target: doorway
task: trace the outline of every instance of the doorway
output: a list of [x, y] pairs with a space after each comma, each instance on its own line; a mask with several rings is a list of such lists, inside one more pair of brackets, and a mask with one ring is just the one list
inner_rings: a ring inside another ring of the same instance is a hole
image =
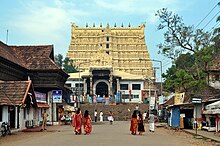
[[106, 98], [108, 95], [108, 85], [104, 82], [99, 82], [96, 86], [96, 95], [100, 95], [102, 98], [104, 94]]

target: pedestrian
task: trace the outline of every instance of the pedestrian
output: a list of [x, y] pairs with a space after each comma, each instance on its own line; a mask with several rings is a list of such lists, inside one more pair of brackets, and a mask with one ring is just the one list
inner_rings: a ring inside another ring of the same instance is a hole
[[100, 111], [100, 122], [103, 122], [103, 113], [104, 112]]
[[147, 116], [147, 112], [145, 111], [142, 116], [143, 117], [143, 121], [145, 121]]
[[110, 123], [110, 125], [112, 125], [114, 120], [112, 111], [109, 111], [108, 119]]
[[97, 110], [95, 108], [94, 115], [94, 119], [96, 123], [97, 121]]
[[74, 125], [73, 124], [75, 134], [78, 135], [79, 135], [83, 132], [81, 132], [82, 122], [82, 114], [80, 109], [79, 107], [74, 115], [73, 123]]
[[149, 115], [149, 130], [150, 132], [154, 132], [154, 128], [155, 130], [154, 125], [154, 116], [151, 112]]
[[47, 113], [45, 108], [44, 111], [42, 114], [42, 116], [43, 118], [41, 131], [46, 130], [47, 130], [46, 127], [48, 114]]
[[139, 109], [139, 105], [136, 105], [135, 110], [138, 111]]
[[131, 121], [130, 130], [132, 135], [136, 135], [137, 125], [138, 127], [137, 115], [136, 110], [134, 110], [132, 115], [131, 116]]
[[138, 119], [138, 129], [139, 135], [142, 135], [143, 132], [145, 132], [143, 121], [142, 115], [140, 111], [139, 110]]
[[89, 111], [87, 110], [85, 110], [84, 115], [84, 133], [85, 131], [84, 135], [86, 135], [91, 134], [92, 128], [91, 122], [91, 118], [89, 114]]

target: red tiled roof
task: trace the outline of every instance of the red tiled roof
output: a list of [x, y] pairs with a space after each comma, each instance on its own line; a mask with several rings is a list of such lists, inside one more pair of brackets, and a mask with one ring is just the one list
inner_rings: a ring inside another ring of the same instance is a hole
[[12, 62], [21, 66], [22, 66], [22, 62], [21, 64], [20, 59], [17, 58], [19, 57], [17, 57], [12, 49], [10, 49], [10, 47], [0, 41], [0, 57], [4, 58]]
[[31, 81], [0, 81], [0, 105], [18, 105], [23, 104], [27, 96], [27, 94], [29, 90], [31, 85]]
[[9, 46], [1, 42], [0, 43], [0, 57], [2, 57], [15, 63], [28, 69], [35, 70], [45, 70], [45, 69], [49, 70], [53, 70], [60, 69], [51, 58], [51, 53], [53, 53], [53, 45], [48, 45], [30, 46]]

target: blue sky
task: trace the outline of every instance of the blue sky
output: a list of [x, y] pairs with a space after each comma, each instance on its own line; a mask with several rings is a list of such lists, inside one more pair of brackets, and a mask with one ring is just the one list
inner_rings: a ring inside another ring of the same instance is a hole
[[[1, 0], [0, 11], [0, 41], [6, 42], [6, 33], [8, 28], [9, 33], [8, 42], [9, 45], [32, 45], [53, 44], [55, 49], [55, 54], [59, 53], [65, 56], [69, 46], [71, 31], [71, 22], [74, 22], [81, 27], [84, 27], [87, 22], [91, 27], [94, 22], [98, 27], [101, 22], [105, 27], [108, 22], [112, 26], [116, 23], [118, 27], [123, 23], [125, 27], [130, 23], [134, 28], [144, 22], [146, 23], [145, 36], [151, 59], [155, 59], [163, 61], [163, 73], [171, 65], [170, 61], [162, 55], [157, 54], [158, 51], [157, 44], [163, 41], [163, 32], [155, 30], [159, 22], [155, 14], [156, 11], [162, 8], [166, 8], [182, 16], [182, 17], [186, 25], [197, 25], [220, 0]], [[198, 28], [203, 28], [220, 9], [220, 5], [213, 10], [213, 11], [201, 24]], [[203, 29], [209, 31], [216, 23], [214, 18], [212, 22]], [[153, 65], [159, 67], [158, 62]]]

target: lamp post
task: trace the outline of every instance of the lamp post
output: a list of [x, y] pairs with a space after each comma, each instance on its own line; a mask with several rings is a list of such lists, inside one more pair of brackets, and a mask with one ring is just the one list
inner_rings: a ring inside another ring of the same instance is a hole
[[161, 82], [160, 86], [161, 85], [161, 96], [162, 94], [163, 89], [162, 88], [163, 88], [162, 81], [162, 61], [153, 59], [152, 61], [159, 62], [160, 64], [160, 72]]
[[160, 85], [161, 87], [161, 94], [162, 96], [162, 92], [163, 88], [162, 90], [163, 86], [162, 83], [163, 85], [162, 80], [162, 61], [153, 59], [151, 60], [149, 59], [139, 58], [139, 60], [152, 61], [161, 63], [160, 64], [160, 73], [161, 81]]

